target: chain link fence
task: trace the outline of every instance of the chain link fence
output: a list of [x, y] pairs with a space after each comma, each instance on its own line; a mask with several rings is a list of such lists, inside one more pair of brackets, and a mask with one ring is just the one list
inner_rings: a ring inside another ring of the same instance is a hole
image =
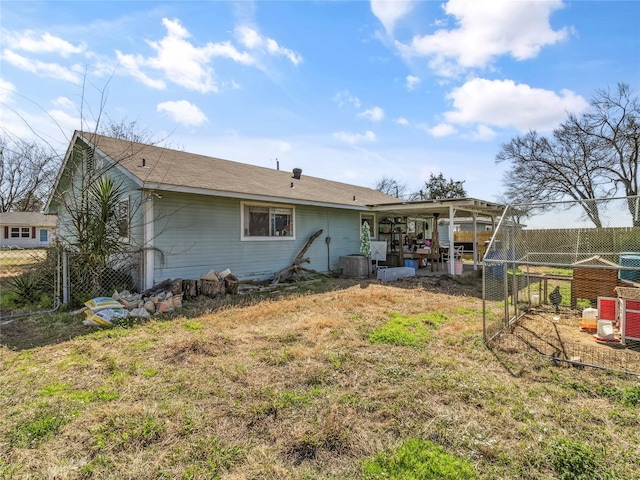
[[46, 249], [0, 249], [0, 321], [41, 312], [51, 311], [59, 307], [62, 281], [62, 251], [58, 248], [51, 247]]
[[640, 197], [625, 197], [610, 199], [507, 206], [483, 259], [483, 330], [485, 341], [491, 346], [513, 350], [529, 349], [557, 360], [640, 374]]
[[14, 318], [54, 311], [62, 304], [74, 308], [95, 297], [113, 295], [114, 291], [140, 291], [142, 256], [142, 252], [122, 253], [109, 259], [106, 265], [80, 253], [65, 251], [59, 244], [43, 249], [0, 249], [0, 322], [9, 321]]
[[122, 252], [110, 258], [107, 264], [96, 261], [89, 256], [76, 252], [66, 252], [64, 264], [64, 280], [63, 302], [73, 307], [82, 305], [90, 299], [101, 296], [112, 296], [115, 291], [140, 291], [142, 260], [142, 252]]

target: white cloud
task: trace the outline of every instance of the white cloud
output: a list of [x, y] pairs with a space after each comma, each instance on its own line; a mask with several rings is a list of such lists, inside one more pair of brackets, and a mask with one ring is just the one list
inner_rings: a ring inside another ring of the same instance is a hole
[[81, 118], [79, 114], [74, 115], [59, 109], [54, 109], [47, 112], [49, 116], [53, 119], [57, 128], [64, 132], [75, 130], [81, 126], [87, 130], [94, 130], [96, 123], [87, 118]]
[[398, 1], [396, 0], [371, 0], [370, 4], [372, 13], [376, 16], [386, 29], [387, 33], [391, 34], [397, 22], [411, 12], [414, 6], [415, 1], [405, 0]]
[[409, 125], [409, 121], [405, 118], [403, 117], [399, 117], [395, 119], [394, 118], [394, 122], [399, 125], [407, 126]]
[[447, 97], [452, 100], [454, 109], [445, 113], [444, 117], [448, 123], [460, 125], [467, 124], [479, 124], [483, 125], [479, 133], [488, 133], [483, 129], [492, 127], [515, 128], [522, 132], [532, 129], [543, 131], [551, 131], [565, 119], [568, 112], [579, 114], [588, 107], [588, 103], [584, 98], [569, 90], [562, 90], [559, 95], [552, 91], [533, 88], [524, 84], [516, 84], [510, 80], [489, 80], [476, 78], [453, 90]]
[[358, 113], [358, 117], [366, 118], [374, 122], [380, 122], [384, 117], [384, 110], [379, 107], [373, 107], [362, 112]]
[[143, 69], [150, 69], [162, 73], [167, 80], [184, 88], [202, 93], [217, 92], [218, 88], [213, 71], [209, 66], [209, 62], [215, 57], [224, 57], [246, 65], [251, 65], [255, 61], [250, 54], [238, 51], [230, 42], [214, 43], [210, 42], [201, 47], [196, 46], [189, 41], [190, 34], [177, 19], [173, 20], [163, 18], [162, 22], [168, 33], [159, 41], [147, 41], [148, 45], [156, 52], [156, 56], [146, 58], [141, 55], [133, 55], [116, 52], [120, 63], [128, 73], [146, 85], [158, 89], [165, 87], [164, 80], [151, 78]]
[[485, 125], [480, 124], [476, 127], [476, 131], [474, 132], [473, 137], [476, 140], [490, 140], [496, 137], [497, 133], [492, 129]]
[[34, 73], [43, 76], [68, 81], [74, 83], [78, 83], [82, 77], [76, 72], [82, 69], [78, 66], [73, 66], [71, 70], [57, 63], [49, 63], [38, 60], [28, 58], [14, 52], [6, 48], [2, 53], [1, 59], [20, 69]]
[[[231, 41], [209, 42], [202, 46], [196, 46], [190, 40], [191, 35], [178, 19], [163, 18], [162, 22], [167, 31], [165, 37], [158, 41], [147, 40], [147, 44], [156, 52], [155, 56], [147, 57], [117, 52], [119, 62], [129, 74], [147, 86], [158, 89], [166, 88], [165, 80], [188, 89], [202, 93], [216, 92], [220, 89], [214, 71], [210, 64], [214, 58], [226, 58], [243, 65], [253, 66], [265, 70], [259, 59], [266, 55], [285, 57], [296, 66], [302, 61], [302, 57], [294, 51], [281, 46], [274, 39], [261, 37], [257, 31], [248, 27], [239, 27], [234, 31], [241, 44], [252, 52], [239, 50]], [[153, 78], [149, 70], [163, 74], [161, 79]], [[236, 83], [229, 84], [234, 88]]]
[[421, 81], [420, 78], [412, 75], [408, 75], [406, 78], [406, 83], [407, 89], [412, 90], [413, 90], [419, 85]]
[[297, 65], [302, 62], [302, 56], [295, 52], [287, 48], [280, 46], [277, 41], [271, 38], [264, 38], [255, 29], [245, 25], [236, 27], [235, 32], [241, 44], [251, 50], [257, 50], [277, 56], [285, 56], [292, 64]]
[[48, 33], [44, 33], [38, 37], [35, 32], [29, 30], [19, 34], [3, 34], [4, 38], [5, 46], [15, 50], [20, 50], [32, 53], [56, 53], [64, 57], [68, 57], [73, 54], [78, 54], [84, 52], [87, 47], [83, 44], [75, 46], [69, 42], [58, 37], [56, 37]]
[[434, 137], [439, 138], [453, 135], [457, 133], [456, 129], [453, 125], [446, 123], [441, 123], [433, 127], [425, 130]]
[[0, 102], [7, 103], [15, 92], [16, 90], [14, 85], [10, 82], [4, 80], [0, 78]]
[[343, 90], [336, 93], [332, 99], [336, 103], [337, 103], [339, 107], [343, 107], [347, 104], [351, 104], [354, 108], [361, 108], [361, 102], [359, 98], [350, 94], [347, 90]]
[[145, 74], [140, 68], [140, 65], [145, 65], [144, 57], [125, 54], [117, 50], [116, 54], [119, 64], [124, 68], [127, 73], [148, 87], [158, 89], [163, 89], [166, 87], [166, 83], [160, 79], [154, 79]]
[[445, 13], [456, 20], [457, 28], [437, 30], [434, 34], [414, 37], [410, 44], [395, 43], [401, 53], [409, 57], [428, 57], [430, 67], [440, 75], [450, 76], [460, 73], [463, 69], [487, 67], [497, 56], [509, 55], [518, 60], [533, 58], [538, 54], [542, 47], [554, 44], [567, 38], [570, 29], [565, 27], [555, 31], [551, 26], [549, 20], [552, 13], [564, 6], [561, 0], [536, 1], [490, 0], [450, 0], [443, 5]]
[[246, 48], [253, 49], [258, 48], [262, 43], [262, 39], [256, 30], [244, 26], [240, 26], [235, 29], [236, 34], [241, 44], [243, 44]]
[[302, 62], [302, 57], [295, 52], [287, 48], [279, 46], [277, 42], [272, 39], [267, 39], [267, 48], [269, 52], [275, 55], [284, 56], [292, 63], [295, 65], [297, 65]]
[[69, 110], [75, 110], [75, 104], [67, 97], [58, 97], [52, 101], [55, 106]]
[[175, 121], [182, 124], [190, 126], [198, 126], [207, 122], [208, 120], [204, 113], [195, 105], [185, 100], [179, 101], [171, 101], [163, 102], [157, 105], [157, 111], [161, 113], [166, 113]]
[[195, 46], [187, 40], [190, 36], [189, 32], [182, 26], [178, 20], [170, 20], [165, 18], [161, 21], [167, 30], [167, 35], [161, 40], [157, 42], [151, 41], [146, 42], [156, 51], [157, 56], [148, 58], [143, 63], [147, 66], [162, 72], [168, 80], [187, 89], [204, 93], [217, 91], [217, 87], [212, 69], [207, 64], [214, 55], [234, 56], [235, 52], [231, 48], [231, 52], [223, 45], [208, 44], [203, 47]]
[[353, 145], [364, 142], [376, 142], [376, 136], [374, 132], [370, 131], [367, 131], [363, 134], [357, 134], [345, 132], [337, 132], [333, 134], [334, 138], [348, 144]]

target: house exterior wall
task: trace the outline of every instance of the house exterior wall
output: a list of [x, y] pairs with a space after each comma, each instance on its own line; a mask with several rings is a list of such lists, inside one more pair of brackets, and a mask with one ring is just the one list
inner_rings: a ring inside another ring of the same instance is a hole
[[[162, 198], [154, 198], [154, 216], [155, 220], [153, 244], [155, 252], [154, 283], [170, 278], [197, 279], [211, 270], [221, 271], [227, 269], [241, 279], [266, 279], [292, 264], [296, 256], [313, 234], [320, 229], [324, 231], [312, 244], [305, 255], [311, 262], [304, 267], [322, 272], [338, 269], [339, 256], [358, 253], [360, 216], [358, 211], [296, 205], [294, 217], [295, 237], [273, 237], [257, 240], [242, 240], [241, 214], [242, 202], [238, 199], [162, 192]], [[332, 238], [328, 245], [326, 237]], [[291, 204], [278, 204], [285, 207]]]
[[[143, 213], [143, 193], [138, 184], [124, 173], [109, 159], [104, 159], [96, 157], [94, 161], [94, 168], [102, 173], [101, 177], [109, 177], [122, 185], [123, 194], [121, 200], [128, 200], [129, 208], [129, 237], [122, 239], [132, 254], [122, 261], [126, 263], [114, 264], [114, 269], [123, 266], [130, 273], [135, 286], [141, 288], [143, 284], [141, 269], [142, 263], [142, 249], [144, 241], [143, 230], [144, 226]], [[57, 188], [55, 196], [50, 201], [49, 212], [58, 214], [58, 227], [56, 233], [59, 240], [64, 244], [73, 244], [76, 240], [76, 233], [73, 228], [72, 215], [74, 211], [78, 211], [78, 196], [83, 187], [83, 175], [81, 167], [85, 168], [83, 153], [83, 145], [80, 141], [73, 150], [71, 156]]]
[[[2, 235], [1, 244], [3, 249], [12, 248], [21, 248], [25, 249], [40, 248], [46, 248], [54, 239], [54, 234], [55, 230], [53, 228], [30, 225], [0, 225], [0, 234]], [[12, 237], [12, 229], [19, 228], [20, 236], [18, 237]], [[23, 229], [27, 229], [29, 234], [28, 238], [23, 237], [22, 234]], [[46, 235], [46, 240], [42, 241], [43, 235]]]
[[[58, 215], [59, 222], [58, 235], [62, 241], [73, 242], [75, 234], [72, 226], [70, 209], [72, 213], [77, 207], [77, 199], [73, 199], [72, 195], [78, 195], [82, 188], [81, 154], [79, 151], [74, 153], [74, 158], [69, 162], [67, 170], [59, 188], [61, 195], [54, 199], [51, 204], [50, 210]], [[102, 177], [109, 177], [122, 184], [122, 188], [125, 193], [122, 198], [129, 200], [130, 224], [130, 235], [128, 241], [134, 248], [143, 245], [143, 218], [142, 211], [143, 193], [136, 182], [125, 175], [117, 168], [113, 167], [113, 163], [109, 160], [96, 159], [95, 168], [103, 171]]]

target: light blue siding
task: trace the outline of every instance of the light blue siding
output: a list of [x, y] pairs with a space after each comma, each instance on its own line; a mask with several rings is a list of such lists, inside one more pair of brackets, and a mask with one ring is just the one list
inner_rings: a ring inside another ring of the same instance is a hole
[[295, 206], [295, 239], [284, 239], [276, 237], [268, 240], [248, 241], [241, 240], [241, 203], [239, 199], [168, 193], [163, 192], [163, 198], [154, 200], [155, 231], [154, 246], [156, 250], [155, 261], [154, 283], [170, 278], [184, 278], [197, 279], [211, 270], [221, 271], [228, 268], [240, 279], [266, 279], [292, 264], [296, 256], [311, 236], [320, 229], [324, 231], [314, 242], [305, 254], [311, 262], [304, 267], [323, 272], [327, 272], [338, 269], [338, 257], [359, 252], [359, 212], [311, 206]]

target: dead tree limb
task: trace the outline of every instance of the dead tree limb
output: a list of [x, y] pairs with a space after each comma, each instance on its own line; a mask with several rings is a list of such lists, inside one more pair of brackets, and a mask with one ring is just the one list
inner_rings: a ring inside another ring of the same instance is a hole
[[282, 281], [292, 280], [297, 281], [303, 276], [302, 272], [306, 270], [300, 265], [303, 263], [309, 263], [311, 259], [303, 257], [316, 238], [320, 236], [324, 231], [321, 229], [311, 236], [295, 258], [292, 265], [275, 274], [271, 284], [277, 284]]

